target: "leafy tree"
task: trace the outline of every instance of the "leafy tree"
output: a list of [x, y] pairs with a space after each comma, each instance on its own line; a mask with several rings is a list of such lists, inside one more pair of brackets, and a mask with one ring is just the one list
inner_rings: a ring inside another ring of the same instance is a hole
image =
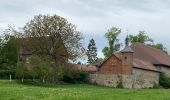
[[39, 77], [42, 81], [44, 84], [45, 80], [46, 79], [50, 80], [51, 78], [51, 76], [52, 78], [54, 74], [52, 73], [54, 73], [53, 70], [54, 67], [53, 66], [50, 62], [42, 60], [41, 61], [40, 66], [36, 67], [39, 69], [37, 69], [37, 73]]
[[28, 72], [25, 62], [18, 62], [17, 65], [16, 71], [16, 75], [18, 78], [22, 78], [22, 82], [24, 82], [24, 78], [27, 76]]
[[147, 35], [145, 32], [146, 31], [138, 31], [140, 32], [136, 35], [129, 35], [129, 40], [131, 44], [136, 43], [134, 42], [138, 42], [142, 43], [147, 44], [151, 42], [152, 44], [153, 40], [148, 36]]
[[105, 59], [99, 58], [98, 57], [95, 63], [96, 64], [101, 64], [104, 60]]
[[[66, 61], [67, 56], [69, 56], [70, 59], [74, 61], [75, 60], [81, 55], [83, 49], [81, 42], [82, 38], [82, 34], [76, 30], [76, 27], [70, 23], [64, 18], [57, 15], [49, 16], [51, 15], [40, 15], [42, 14], [35, 16], [32, 20], [27, 23], [26, 24], [23, 29], [23, 32], [19, 32], [16, 37], [18, 37], [25, 38], [25, 42], [22, 42], [24, 46], [28, 46], [26, 47], [32, 51], [32, 52], [50, 59], [54, 61], [57, 65], [57, 63], [61, 61], [59, 60]], [[67, 51], [68, 55], [66, 54]], [[65, 48], [66, 46], [66, 50]]]
[[91, 64], [95, 63], [97, 59], [97, 50], [95, 42], [93, 38], [90, 40], [90, 42], [88, 46], [87, 54], [88, 58], [88, 63]]
[[112, 28], [108, 30], [108, 31], [105, 35], [105, 36], [107, 39], [109, 43], [109, 46], [104, 48], [102, 51], [105, 57], [108, 57], [114, 53], [120, 50], [121, 43], [120, 45], [118, 37], [121, 32], [121, 29], [114, 27], [112, 27]]
[[132, 44], [136, 42], [143, 43], [150, 46], [155, 48], [158, 49], [162, 50], [163, 52], [167, 53], [167, 51], [166, 47], [163, 47], [165, 46], [161, 43], [155, 44], [153, 40], [154, 39], [152, 39], [143, 31], [139, 31], [139, 34], [135, 35], [129, 35], [129, 39], [131, 43]]
[[50, 80], [54, 72], [54, 70], [53, 72], [54, 68], [52, 64], [48, 61], [46, 61], [43, 59], [35, 55], [34, 55], [30, 57], [29, 57], [27, 61], [28, 65], [27, 63], [27, 68], [29, 72], [29, 73], [32, 77], [33, 79], [37, 78], [41, 79], [44, 84], [45, 80], [46, 79]]
[[11, 68], [15, 66], [18, 60], [18, 53], [17, 44], [16, 44], [14, 36], [11, 34], [13, 32], [13, 28], [11, 27], [10, 27], [4, 31], [3, 35], [1, 35], [0, 40], [0, 64], [3, 66], [5, 63], [5, 68], [8, 69], [12, 69], [10, 68], [14, 69], [15, 68]]

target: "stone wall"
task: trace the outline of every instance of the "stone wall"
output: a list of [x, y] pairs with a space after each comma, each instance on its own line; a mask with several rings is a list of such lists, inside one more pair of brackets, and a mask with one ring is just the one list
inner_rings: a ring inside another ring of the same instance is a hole
[[144, 88], [153, 87], [155, 85], [159, 85], [159, 77], [160, 73], [158, 72], [151, 71], [139, 69], [133, 68], [133, 83], [132, 87], [137, 88]]
[[166, 76], [170, 78], [170, 68], [166, 67], [162, 67], [164, 66], [160, 67], [161, 71], [161, 72], [165, 73]]
[[97, 85], [101, 85], [111, 87], [115, 87], [122, 81], [123, 86], [126, 88], [146, 88], [153, 87], [155, 85], [159, 85], [159, 73], [157, 72], [150, 71], [144, 70], [133, 68], [133, 74], [131, 75], [126, 75], [110, 74], [90, 74], [88, 78], [89, 82], [99, 84]]

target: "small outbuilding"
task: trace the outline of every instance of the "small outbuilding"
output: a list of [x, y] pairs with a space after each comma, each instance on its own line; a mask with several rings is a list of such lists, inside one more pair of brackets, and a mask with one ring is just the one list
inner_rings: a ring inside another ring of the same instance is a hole
[[159, 85], [159, 80], [160, 72], [164, 72], [166, 75], [170, 77], [170, 57], [165, 53], [160, 50], [154, 48], [147, 45], [145, 45], [141, 43], [135, 43], [130, 46], [129, 47], [128, 39], [126, 39], [126, 45], [124, 49], [119, 52], [115, 54], [113, 54], [100, 64], [98, 71], [95, 72], [89, 75], [88, 79], [91, 83], [95, 83], [99, 85], [107, 86], [112, 87], [116, 87], [119, 85], [121, 85], [126, 88], [146, 88], [153, 87], [157, 85]]

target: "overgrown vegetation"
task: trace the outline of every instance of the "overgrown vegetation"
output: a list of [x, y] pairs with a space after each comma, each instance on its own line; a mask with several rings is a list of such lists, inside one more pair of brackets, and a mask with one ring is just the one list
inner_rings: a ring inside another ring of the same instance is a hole
[[159, 80], [160, 86], [162, 86], [164, 88], [170, 88], [170, 78], [165, 75], [164, 73], [160, 73], [160, 77]]
[[87, 74], [87, 73], [77, 70], [72, 67], [72, 65], [68, 64], [62, 64], [57, 67], [54, 66], [56, 65], [47, 60], [43, 59], [38, 56], [34, 55], [30, 56], [32, 57], [27, 57], [25, 61], [24, 59], [23, 61], [18, 63], [17, 70], [16, 69], [17, 74], [16, 74], [19, 79], [23, 79], [22, 80], [23, 83], [25, 78], [28, 82], [28, 80], [32, 79], [31, 81], [35, 82], [46, 83], [56, 83], [61, 81], [69, 83], [76, 83], [85, 82], [85, 81]]
[[120, 75], [119, 74], [118, 79], [119, 80], [116, 87], [117, 88], [124, 88], [122, 80], [122, 76]]

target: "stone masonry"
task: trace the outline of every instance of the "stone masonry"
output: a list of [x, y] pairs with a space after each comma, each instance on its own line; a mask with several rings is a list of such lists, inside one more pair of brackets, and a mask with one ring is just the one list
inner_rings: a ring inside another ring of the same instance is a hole
[[123, 75], [119, 74], [121, 75], [115, 74], [100, 74], [94, 73], [96, 74], [90, 74], [88, 78], [88, 79], [91, 83], [95, 83], [99, 85], [111, 87], [117, 87], [117, 86], [122, 80], [122, 84], [124, 88], [146, 88], [153, 87], [155, 85], [159, 85], [159, 72], [157, 72], [145, 70], [134, 68], [133, 67], [133, 71], [131, 75]]

